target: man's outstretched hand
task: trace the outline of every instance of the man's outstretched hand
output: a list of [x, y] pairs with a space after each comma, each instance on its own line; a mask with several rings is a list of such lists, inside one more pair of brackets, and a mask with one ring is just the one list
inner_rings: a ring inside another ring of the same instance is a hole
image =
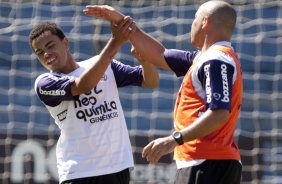
[[113, 23], [112, 22], [111, 27], [113, 38], [120, 39], [120, 40], [124, 39], [125, 41], [129, 40], [131, 35], [136, 31], [136, 27], [135, 23], [131, 17], [127, 16], [125, 16], [123, 20], [118, 24]]
[[85, 9], [83, 11], [86, 15], [103, 19], [109, 21], [113, 23], [120, 23], [123, 19], [125, 16], [120, 12], [116, 10], [112, 7], [107, 5], [87, 5]]

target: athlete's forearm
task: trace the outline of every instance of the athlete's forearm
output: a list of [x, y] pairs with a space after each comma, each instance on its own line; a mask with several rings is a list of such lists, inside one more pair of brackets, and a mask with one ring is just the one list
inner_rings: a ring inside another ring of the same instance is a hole
[[97, 85], [101, 78], [104, 74], [107, 68], [118, 51], [123, 44], [124, 42], [114, 38], [111, 38], [98, 56], [92, 67], [87, 70], [78, 78], [77, 78], [72, 86], [72, 94], [74, 95], [78, 95], [80, 94], [89, 92], [91, 90]]
[[136, 29], [135, 33], [130, 37], [130, 40], [132, 44], [140, 55], [148, 62], [149, 62], [157, 66], [166, 70], [170, 70], [164, 58], [163, 54], [165, 50], [165, 47], [157, 40], [148, 34], [146, 33], [137, 26]]
[[159, 75], [156, 68], [155, 67], [155, 66], [150, 63], [146, 62], [142, 62], [144, 63], [141, 63], [143, 68], [143, 78], [142, 87], [151, 88], [155, 88], [159, 86]]
[[215, 131], [219, 128], [224, 124], [226, 123], [229, 117], [229, 110], [221, 109], [217, 109], [219, 110], [208, 110], [189, 126], [180, 131], [182, 132], [183, 140], [185, 142], [191, 141], [195, 139], [203, 137]]

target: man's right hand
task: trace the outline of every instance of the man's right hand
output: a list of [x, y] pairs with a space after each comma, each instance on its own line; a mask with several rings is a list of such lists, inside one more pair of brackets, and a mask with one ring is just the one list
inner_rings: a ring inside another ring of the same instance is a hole
[[83, 11], [86, 15], [103, 19], [109, 21], [113, 23], [120, 23], [123, 19], [126, 16], [112, 7], [107, 5], [87, 5], [86, 7]]
[[136, 25], [132, 18], [128, 16], [125, 16], [122, 21], [118, 24], [116, 24], [112, 23], [111, 26], [112, 34], [114, 39], [118, 40], [125, 43], [126, 41], [130, 39], [130, 37], [136, 30]]

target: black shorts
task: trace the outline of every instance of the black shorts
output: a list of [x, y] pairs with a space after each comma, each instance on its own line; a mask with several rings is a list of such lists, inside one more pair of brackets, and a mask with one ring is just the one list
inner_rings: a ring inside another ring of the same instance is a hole
[[242, 168], [242, 165], [236, 160], [207, 160], [205, 161], [199, 165], [186, 168], [178, 169], [176, 175], [175, 184], [240, 184]]
[[119, 172], [105, 175], [91, 177], [74, 179], [65, 181], [64, 181], [60, 184], [129, 184], [130, 178], [130, 174], [129, 169], [126, 169]]

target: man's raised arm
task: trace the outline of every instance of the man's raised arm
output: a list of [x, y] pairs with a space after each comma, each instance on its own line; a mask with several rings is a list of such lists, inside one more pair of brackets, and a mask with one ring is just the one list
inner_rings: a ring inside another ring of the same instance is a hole
[[[163, 54], [165, 50], [165, 47], [157, 40], [152, 37], [148, 34], [146, 33], [137, 26], [136, 25], [136, 29], [134, 33], [130, 36], [130, 40], [132, 44], [138, 53], [142, 55], [142, 56], [146, 61], [151, 63], [158, 67], [159, 67], [165, 70], [171, 70], [169, 66], [167, 64], [164, 58]], [[86, 15], [94, 17], [99, 18], [118, 24], [122, 23], [126, 16], [112, 7], [111, 7], [107, 5], [88, 5], [84, 11]]]

